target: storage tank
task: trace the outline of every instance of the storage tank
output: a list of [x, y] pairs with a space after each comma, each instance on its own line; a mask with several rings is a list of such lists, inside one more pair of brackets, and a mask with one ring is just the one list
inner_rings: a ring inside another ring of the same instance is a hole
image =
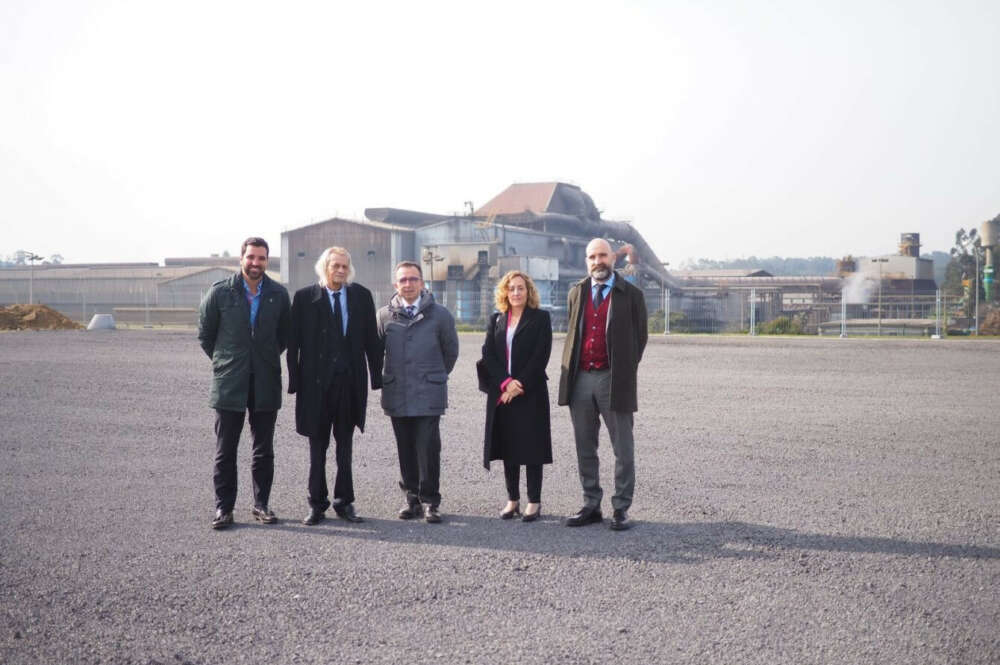
[[983, 272], [983, 285], [985, 298], [988, 303], [992, 303], [994, 296], [993, 290], [994, 280], [994, 250], [998, 243], [998, 235], [1000, 235], [1000, 214], [996, 218], [983, 222], [980, 231], [980, 241], [985, 250], [985, 264]]
[[920, 233], [902, 233], [899, 246], [899, 254], [902, 256], [907, 256], [917, 258], [919, 258], [920, 238]]

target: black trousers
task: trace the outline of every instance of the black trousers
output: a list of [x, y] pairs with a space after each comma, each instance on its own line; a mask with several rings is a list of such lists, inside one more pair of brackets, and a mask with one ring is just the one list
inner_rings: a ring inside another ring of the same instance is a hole
[[407, 500], [410, 504], [423, 503], [438, 506], [441, 499], [439, 490], [441, 438], [439, 428], [440, 416], [434, 416], [400, 417], [391, 417], [396, 440], [401, 476], [400, 486], [406, 493]]
[[255, 506], [267, 506], [273, 481], [274, 467], [273, 440], [277, 411], [254, 411], [253, 376], [251, 376], [247, 407], [246, 411], [216, 410], [215, 431], [217, 438], [214, 468], [215, 507], [229, 513], [234, 509], [237, 492], [237, 450], [246, 415], [248, 413], [252, 444], [252, 474], [254, 501]]
[[334, 506], [352, 504], [355, 500], [352, 471], [352, 455], [354, 423], [352, 409], [353, 401], [350, 387], [354, 384], [349, 375], [339, 375], [323, 395], [320, 419], [320, 436], [309, 437], [310, 453], [310, 464], [308, 486], [310, 507], [323, 511], [330, 507], [326, 474], [326, 460], [332, 431], [335, 442], [335, 459], [337, 468], [334, 486]]
[[[540, 503], [543, 474], [543, 465], [539, 464], [525, 465], [525, 470], [528, 500], [531, 503]], [[520, 465], [515, 463], [504, 461], [504, 469], [507, 491], [509, 501], [520, 501], [519, 485]]]

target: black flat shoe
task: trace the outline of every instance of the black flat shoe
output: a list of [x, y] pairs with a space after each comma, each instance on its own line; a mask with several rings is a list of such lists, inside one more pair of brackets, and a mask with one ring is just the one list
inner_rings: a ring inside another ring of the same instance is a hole
[[599, 508], [593, 508], [584, 506], [576, 514], [566, 519], [565, 526], [576, 527], [603, 522], [603, 517]]
[[314, 508], [312, 508], [307, 516], [302, 521], [303, 525], [311, 526], [317, 524], [325, 519], [325, 511]]
[[344, 504], [342, 505], [335, 505], [334, 508], [335, 513], [341, 518], [349, 522], [355, 523], [364, 522], [363, 518], [356, 514], [353, 504]]
[[251, 511], [254, 518], [259, 521], [265, 524], [272, 524], [278, 521], [275, 513], [266, 506], [261, 507], [257, 506], [254, 506]]
[[427, 504], [424, 510], [424, 518], [427, 523], [440, 523], [442, 520], [441, 516], [438, 510], [438, 506], [430, 504]]
[[220, 509], [216, 511], [216, 513], [211, 525], [213, 529], [219, 530], [228, 528], [229, 526], [233, 525], [234, 521], [233, 515], [231, 511], [224, 511]]
[[612, 530], [620, 531], [629, 529], [631, 526], [631, 522], [628, 517], [627, 512], [628, 511], [615, 509], [609, 524], [609, 528]]
[[510, 510], [503, 510], [500, 514], [500, 518], [504, 520], [509, 520], [516, 516], [521, 515], [519, 507], [519, 504], [515, 504], [514, 508]]
[[414, 503], [410, 504], [408, 503], [405, 507], [399, 510], [398, 515], [399, 519], [408, 520], [418, 518], [423, 515], [423, 509], [420, 503]]
[[538, 509], [533, 513], [524, 512], [521, 518], [521, 522], [532, 522], [538, 520], [540, 516], [541, 512], [540, 503]]

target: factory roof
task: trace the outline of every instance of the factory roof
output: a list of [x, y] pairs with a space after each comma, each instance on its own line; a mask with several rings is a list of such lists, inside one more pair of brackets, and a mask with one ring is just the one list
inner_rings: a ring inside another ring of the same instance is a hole
[[297, 233], [314, 226], [318, 226], [336, 222], [345, 223], [393, 231], [400, 231], [411, 232], [415, 229], [411, 227], [369, 219], [365, 220], [357, 220], [336, 217], [293, 228], [283, 231], [283, 233]]
[[[117, 267], [106, 264], [100, 267], [76, 268], [50, 268], [34, 267], [33, 280], [74, 280], [97, 279], [149, 279], [161, 282], [176, 280], [209, 271], [219, 271], [238, 272], [238, 266], [189, 266], [163, 267], [154, 265], [142, 267]], [[29, 279], [29, 268], [22, 269], [9, 269], [0, 273], [0, 279]], [[268, 272], [269, 276], [278, 279], [276, 274]]]
[[679, 279], [687, 280], [708, 279], [737, 278], [748, 277], [771, 277], [772, 275], [766, 271], [761, 269], [706, 269], [704, 270], [674, 270], [670, 271], [673, 276]]
[[495, 214], [518, 214], [529, 210], [536, 213], [547, 212], [555, 192], [560, 183], [556, 182], [545, 182], [541, 183], [514, 183], [474, 212], [476, 216], [487, 216]]

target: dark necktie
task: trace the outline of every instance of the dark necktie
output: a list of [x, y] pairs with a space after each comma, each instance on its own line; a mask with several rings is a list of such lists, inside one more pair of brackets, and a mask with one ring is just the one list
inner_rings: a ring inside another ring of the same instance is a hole
[[343, 317], [340, 299], [341, 292], [339, 291], [333, 293], [334, 303], [333, 317], [334, 335], [337, 338], [343, 338]]
[[594, 308], [597, 309], [599, 308], [604, 299], [604, 290], [606, 287], [606, 285], [602, 284], [598, 286], [596, 294], [594, 298]]
[[416, 310], [416, 306], [414, 305], [407, 305], [406, 310], [408, 315], [411, 319], [415, 317]]

